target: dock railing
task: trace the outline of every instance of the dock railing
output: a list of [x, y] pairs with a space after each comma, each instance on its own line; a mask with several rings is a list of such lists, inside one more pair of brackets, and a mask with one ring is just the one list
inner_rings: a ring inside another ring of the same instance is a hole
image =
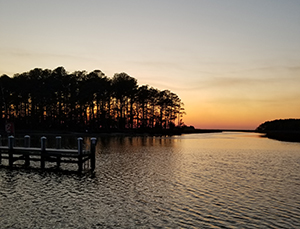
[[83, 150], [83, 138], [77, 138], [78, 145], [78, 149], [61, 149], [61, 137], [59, 136], [56, 137], [56, 148], [46, 148], [47, 140], [46, 136], [41, 137], [41, 148], [31, 147], [30, 142], [30, 136], [28, 135], [24, 136], [24, 147], [15, 147], [15, 140], [14, 136], [8, 136], [8, 146], [2, 146], [1, 134], [0, 137], [0, 164], [2, 164], [2, 161], [6, 159], [10, 168], [14, 168], [14, 161], [24, 161], [24, 166], [29, 167], [31, 161], [39, 161], [41, 170], [45, 169], [46, 162], [56, 162], [56, 168], [59, 170], [61, 163], [72, 163], [78, 165], [78, 171], [80, 174], [83, 170], [83, 168], [89, 161], [88, 166], [92, 172], [95, 170], [95, 157], [97, 138], [91, 138], [90, 150]]

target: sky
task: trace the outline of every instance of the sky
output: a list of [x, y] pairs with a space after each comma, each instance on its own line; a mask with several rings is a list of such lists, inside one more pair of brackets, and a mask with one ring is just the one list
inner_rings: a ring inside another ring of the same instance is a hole
[[0, 75], [5, 74], [12, 76], [16, 73], [26, 72], [34, 68], [51, 69], [62, 66], [69, 72], [80, 70], [92, 71], [98, 68], [110, 78], [116, 73], [124, 72], [137, 79], [139, 85], [148, 85], [163, 90], [167, 89], [177, 94], [185, 105], [186, 114], [183, 119], [184, 123], [202, 129], [254, 129], [260, 124], [268, 120], [300, 117], [300, 0], [253, 0], [249, 1], [233, 0], [111, 0], [87, 0], [83, 1], [75, 0], [0, 0]]

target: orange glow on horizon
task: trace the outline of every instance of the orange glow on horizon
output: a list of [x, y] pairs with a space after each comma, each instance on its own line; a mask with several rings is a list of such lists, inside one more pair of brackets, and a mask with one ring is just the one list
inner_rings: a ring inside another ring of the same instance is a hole
[[269, 121], [277, 119], [300, 118], [300, 108], [297, 106], [291, 106], [291, 104], [287, 104], [280, 106], [265, 107], [264, 104], [256, 103], [251, 105], [247, 104], [243, 105], [234, 103], [230, 104], [215, 103], [211, 104], [204, 101], [195, 104], [199, 104], [198, 108], [191, 105], [196, 102], [189, 103], [185, 106], [186, 114], [183, 118], [185, 125], [191, 125], [198, 129], [229, 129], [254, 130], [261, 124], [266, 121]]

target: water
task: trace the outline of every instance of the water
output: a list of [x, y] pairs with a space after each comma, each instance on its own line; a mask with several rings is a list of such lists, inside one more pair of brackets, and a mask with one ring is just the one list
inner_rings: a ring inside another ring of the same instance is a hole
[[103, 137], [98, 139], [95, 177], [88, 175], [82, 175], [22, 170], [10, 170], [0, 167], [0, 228], [7, 228], [300, 228], [300, 144], [276, 141], [264, 138], [254, 133], [242, 133], [226, 132], [209, 134], [194, 134], [170, 137]]

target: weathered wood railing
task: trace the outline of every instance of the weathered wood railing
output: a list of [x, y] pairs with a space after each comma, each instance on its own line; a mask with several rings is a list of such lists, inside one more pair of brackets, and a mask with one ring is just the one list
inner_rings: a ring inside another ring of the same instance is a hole
[[91, 143], [90, 150], [83, 150], [83, 138], [77, 138], [78, 144], [78, 149], [61, 149], [61, 136], [56, 137], [56, 148], [46, 148], [47, 137], [41, 137], [41, 148], [35, 148], [30, 146], [30, 136], [26, 135], [24, 138], [24, 147], [15, 147], [14, 142], [15, 140], [13, 136], [8, 137], [8, 146], [2, 146], [1, 135], [0, 136], [0, 165], [3, 159], [7, 159], [9, 167], [12, 168], [15, 161], [23, 160], [25, 168], [30, 166], [30, 161], [39, 161], [41, 169], [45, 169], [45, 162], [56, 162], [58, 169], [62, 163], [72, 163], [78, 165], [78, 172], [82, 173], [83, 169], [83, 165], [89, 160], [90, 170], [93, 171], [95, 170], [95, 160], [96, 142], [96, 138], [91, 138]]

